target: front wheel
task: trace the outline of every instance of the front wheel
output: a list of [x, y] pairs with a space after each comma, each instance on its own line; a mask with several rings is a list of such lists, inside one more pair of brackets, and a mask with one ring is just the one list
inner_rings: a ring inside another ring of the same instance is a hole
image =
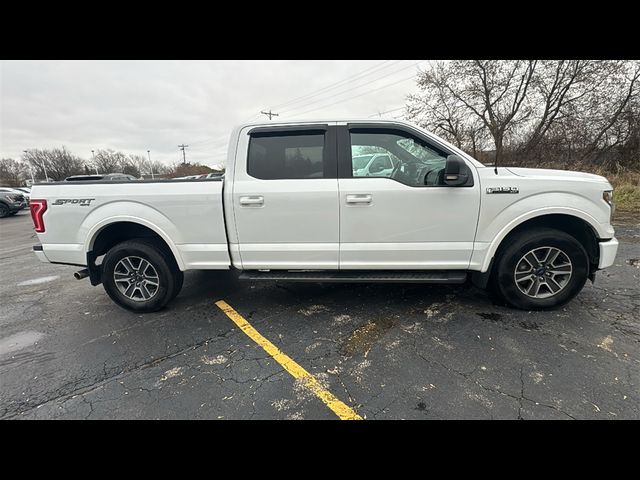
[[153, 312], [161, 309], [178, 294], [182, 282], [182, 273], [169, 253], [154, 242], [143, 239], [124, 241], [110, 249], [104, 257], [102, 272], [102, 282], [106, 292], [114, 302], [124, 308], [137, 312]]
[[588, 256], [582, 244], [566, 233], [555, 229], [545, 228], [523, 232], [508, 240], [509, 244], [498, 256], [492, 280], [492, 288], [499, 297], [512, 307], [527, 310], [538, 310], [559, 307], [574, 298], [582, 289], [588, 276], [589, 268]]

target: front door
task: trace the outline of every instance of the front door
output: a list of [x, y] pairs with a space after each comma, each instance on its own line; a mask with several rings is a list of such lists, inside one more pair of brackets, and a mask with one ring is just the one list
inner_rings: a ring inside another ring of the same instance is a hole
[[235, 170], [232, 195], [240, 258], [244, 269], [338, 269], [339, 243], [339, 206], [338, 202], [335, 127], [319, 126], [258, 128], [249, 132], [247, 151], [243, 161], [239, 161]]
[[[453, 187], [444, 185], [444, 168], [448, 152], [414, 133], [399, 127], [345, 126], [340, 133], [340, 163], [339, 185], [340, 207], [340, 269], [467, 269], [470, 262], [479, 211], [480, 193], [475, 167], [469, 163], [473, 181], [467, 186]], [[374, 168], [375, 173], [362, 168], [363, 158], [370, 155], [390, 158], [394, 168]]]

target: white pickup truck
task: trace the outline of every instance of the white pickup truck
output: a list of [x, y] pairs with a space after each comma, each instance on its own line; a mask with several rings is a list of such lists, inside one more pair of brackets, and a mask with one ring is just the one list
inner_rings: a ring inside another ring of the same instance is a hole
[[[67, 182], [34, 185], [30, 208], [40, 244], [33, 247], [41, 261], [85, 267], [74, 275], [78, 278], [89, 277], [93, 285], [103, 284], [108, 295], [120, 306], [139, 312], [158, 311], [181, 291], [184, 270], [237, 268], [241, 279], [326, 282], [409, 282], [458, 284], [470, 279], [476, 286], [487, 287], [510, 306], [523, 309], [554, 308], [572, 299], [597, 270], [613, 264], [618, 245], [611, 222], [614, 207], [612, 187], [605, 178], [587, 173], [507, 167], [488, 167], [433, 134], [405, 122], [364, 120], [245, 124], [232, 130], [224, 177], [181, 181]], [[392, 159], [393, 169], [382, 169], [382, 174], [358, 176], [352, 159], [379, 152]]]

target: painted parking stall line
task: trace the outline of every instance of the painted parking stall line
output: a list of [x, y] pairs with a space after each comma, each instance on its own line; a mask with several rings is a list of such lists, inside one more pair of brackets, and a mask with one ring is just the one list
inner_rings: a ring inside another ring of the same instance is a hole
[[301, 381], [303, 385], [320, 399], [330, 409], [342, 420], [362, 420], [362, 417], [350, 407], [341, 401], [334, 395], [322, 386], [317, 379], [263, 336], [245, 319], [229, 305], [225, 301], [221, 300], [215, 303], [243, 332], [263, 349], [291, 375], [296, 379]]

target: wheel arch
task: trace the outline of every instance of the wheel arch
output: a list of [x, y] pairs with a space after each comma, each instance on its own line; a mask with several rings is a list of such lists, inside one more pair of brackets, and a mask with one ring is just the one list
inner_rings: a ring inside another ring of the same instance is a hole
[[572, 236], [582, 244], [587, 252], [592, 269], [597, 268], [599, 258], [598, 235], [596, 227], [593, 223], [593, 219], [587, 219], [587, 215], [579, 215], [564, 212], [562, 213], [543, 213], [531, 217], [519, 219], [504, 229], [492, 243], [485, 257], [481, 271], [489, 274], [494, 261], [509, 242], [510, 239], [524, 231], [537, 228], [553, 228], [564, 232]]
[[104, 254], [112, 247], [118, 243], [135, 238], [153, 238], [166, 248], [171, 254], [179, 269], [184, 272], [185, 266], [177, 248], [166, 233], [151, 222], [138, 218], [124, 217], [106, 219], [94, 226], [87, 236], [87, 240], [85, 244], [85, 252], [90, 253], [94, 259]]

